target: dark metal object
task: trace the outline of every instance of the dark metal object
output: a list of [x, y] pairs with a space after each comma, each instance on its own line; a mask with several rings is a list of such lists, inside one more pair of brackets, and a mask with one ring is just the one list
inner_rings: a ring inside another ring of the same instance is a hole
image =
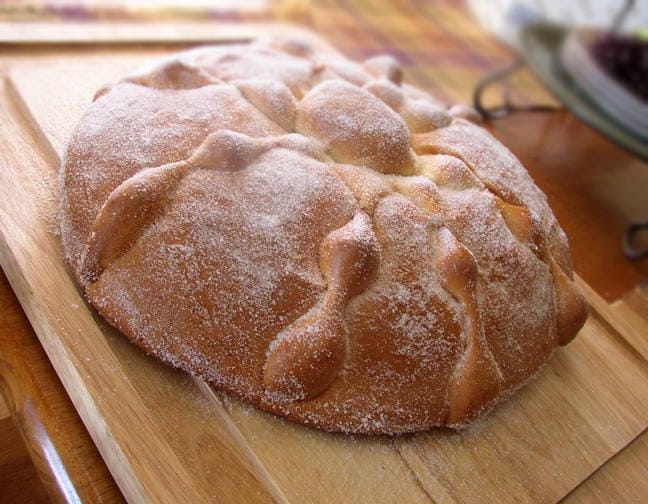
[[632, 9], [635, 5], [635, 0], [625, 0], [624, 4], [617, 14], [615, 16], [612, 22], [611, 29], [612, 33], [618, 33], [622, 27], [625, 20]]
[[626, 257], [631, 260], [639, 259], [648, 255], [648, 246], [641, 248], [635, 248], [633, 243], [636, 236], [642, 231], [648, 233], [648, 221], [644, 222], [634, 222], [629, 225], [626, 230], [623, 239], [623, 250]]
[[560, 110], [560, 107], [556, 107], [549, 105], [532, 105], [526, 106], [514, 105], [510, 100], [509, 93], [505, 91], [502, 104], [497, 106], [489, 107], [484, 106], [482, 99], [484, 91], [490, 86], [499, 82], [505, 81], [508, 76], [524, 67], [526, 63], [521, 57], [517, 57], [513, 62], [497, 69], [487, 75], [478, 82], [473, 94], [473, 107], [481, 114], [483, 118], [488, 120], [502, 118], [513, 112], [519, 111], [532, 112], [550, 112]]

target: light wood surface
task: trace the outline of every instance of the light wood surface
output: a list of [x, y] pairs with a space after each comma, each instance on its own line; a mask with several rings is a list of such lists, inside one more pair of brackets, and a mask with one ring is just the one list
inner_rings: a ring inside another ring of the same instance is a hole
[[222, 23], [218, 24], [201, 22], [150, 22], [114, 22], [110, 23], [94, 22], [79, 23], [41, 22], [0, 22], [0, 45], [11, 46], [19, 45], [24, 46], [47, 44], [51, 47], [62, 45], [84, 46], [111, 45], [127, 45], [136, 43], [140, 45], [175, 44], [197, 44], [218, 43], [222, 41], [248, 41], [259, 37], [260, 32], [266, 35], [277, 35], [288, 32], [298, 34], [303, 30], [299, 27], [278, 23]]
[[587, 297], [589, 303], [592, 309], [606, 322], [617, 331], [618, 335], [625, 339], [636, 352], [643, 358], [644, 362], [648, 362], [648, 317], [644, 318], [629, 304], [628, 299], [633, 297], [632, 294], [625, 299], [618, 300], [612, 304], [608, 304], [603, 298], [586, 283], [581, 279], [577, 277], [577, 284]]
[[645, 359], [632, 342], [632, 331], [607, 312], [609, 305], [592, 295], [594, 313], [577, 339], [568, 348], [560, 349], [538, 379], [469, 430], [459, 433], [436, 431], [392, 439], [333, 435], [288, 423], [214, 392], [209, 387], [150, 359], [101, 322], [85, 304], [62, 262], [55, 221], [57, 163], [68, 134], [99, 84], [119, 76], [126, 67], [153, 55], [132, 57], [95, 56], [44, 62], [16, 61], [2, 90], [0, 121], [4, 129], [0, 147], [5, 154], [5, 165], [0, 175], [0, 258], [10, 281], [55, 368], [124, 495], [130, 500], [177, 501], [221, 499], [244, 502], [275, 500], [280, 502], [375, 501], [425, 502], [434, 501], [470, 501], [478, 498], [505, 501], [554, 501], [565, 496], [648, 427], [648, 388], [637, 386], [648, 379]]
[[0, 420], [2, 420], [10, 416], [10, 413], [8, 407], [5, 402], [2, 396], [0, 396]]
[[611, 308], [615, 318], [626, 326], [633, 329], [624, 333], [629, 336], [629, 341], [646, 360], [648, 360], [648, 287], [644, 286], [643, 288], [638, 287], [625, 295], [622, 299], [618, 300], [611, 304]]
[[569, 504], [589, 504], [598, 503], [603, 504], [619, 502], [636, 503], [645, 502], [648, 495], [648, 432], [645, 432], [640, 436], [620, 454], [612, 459], [589, 478], [586, 483], [576, 488], [564, 501]]
[[[12, 448], [12, 453], [25, 453], [32, 463], [31, 467], [21, 466], [28, 473], [18, 480], [26, 484], [21, 488], [26, 497], [33, 493], [40, 495], [41, 486], [45, 489], [51, 502], [87, 502], [120, 503], [123, 499], [103, 460], [68, 397], [42, 347], [10, 287], [4, 274], [0, 274], [0, 305], [2, 309], [0, 320], [0, 392], [9, 399], [8, 406], [13, 418], [7, 419], [19, 434], [0, 437], [0, 445], [10, 449], [13, 441], [18, 441], [21, 446]], [[30, 476], [35, 471], [43, 484], [35, 488]]]

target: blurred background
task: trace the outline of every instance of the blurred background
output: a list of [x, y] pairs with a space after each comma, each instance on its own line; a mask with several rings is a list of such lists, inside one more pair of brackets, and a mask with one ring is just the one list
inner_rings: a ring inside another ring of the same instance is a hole
[[[129, 36], [142, 41], [151, 33], [137, 37], [142, 23], [163, 23], [168, 25], [159, 39], [172, 34], [174, 25], [181, 23], [236, 22], [288, 22], [300, 24], [322, 34], [347, 56], [362, 59], [380, 52], [390, 52], [399, 59], [414, 82], [437, 93], [440, 98], [450, 101], [469, 101], [478, 82], [500, 67], [511, 63], [511, 57], [517, 54], [524, 60], [510, 75], [499, 76], [497, 90], [487, 85], [479, 97], [485, 109], [515, 102], [520, 107], [550, 108], [558, 105], [556, 98], [589, 124], [633, 152], [645, 158], [648, 154], [645, 144], [648, 137], [648, 124], [640, 118], [629, 124], [617, 124], [627, 115], [619, 111], [631, 109], [630, 116], [641, 116], [639, 112], [632, 112], [634, 102], [616, 98], [617, 111], [608, 105], [604, 119], [588, 110], [587, 103], [555, 89], [565, 82], [550, 82], [553, 63], [538, 61], [537, 49], [549, 49], [551, 58], [556, 51], [555, 36], [535, 33], [531, 49], [524, 37], [529, 26], [553, 25], [603, 34], [610, 31], [634, 37], [643, 36], [643, 49], [635, 47], [628, 40], [599, 42], [598, 64], [617, 80], [625, 78], [635, 79], [625, 86], [639, 92], [645, 104], [648, 60], [645, 40], [648, 23], [648, 1], [584, 0], [569, 2], [558, 0], [444, 0], [436, 1], [286, 0], [1, 0], [0, 5], [0, 21], [16, 23], [9, 31], [20, 39], [20, 22], [47, 22], [63, 24], [84, 24], [130, 25], [126, 32], [114, 30], [114, 38]], [[586, 76], [578, 74], [579, 90], [601, 108], [601, 94], [609, 95], [611, 88], [589, 89], [582, 84], [589, 79], [602, 82], [605, 71], [592, 76], [592, 68], [586, 68]], [[590, 39], [569, 46], [578, 46], [568, 61], [578, 60], [576, 67], [585, 67], [582, 46], [594, 46], [596, 40], [589, 35]], [[42, 32], [56, 38], [56, 28], [49, 27]], [[528, 65], [536, 78], [529, 78], [529, 71], [516, 71]], [[633, 132], [641, 135], [633, 142]], [[191, 42], [210, 42], [197, 38]]]

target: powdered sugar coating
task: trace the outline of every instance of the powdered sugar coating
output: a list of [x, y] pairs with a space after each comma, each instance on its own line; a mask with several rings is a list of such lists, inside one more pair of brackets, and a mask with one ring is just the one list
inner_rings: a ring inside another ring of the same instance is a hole
[[282, 40], [235, 46], [197, 49], [176, 55], [100, 91], [70, 140], [62, 169], [62, 238], [67, 257], [93, 306], [111, 323], [148, 352], [272, 412], [303, 423], [335, 431], [373, 433], [397, 433], [468, 422], [536, 372], [559, 342], [557, 329], [575, 336], [586, 310], [572, 283], [567, 243], [542, 195], [513, 155], [481, 129], [454, 115], [425, 93], [401, 84], [402, 72], [391, 58], [374, 58], [363, 65], [317, 53], [303, 43]]

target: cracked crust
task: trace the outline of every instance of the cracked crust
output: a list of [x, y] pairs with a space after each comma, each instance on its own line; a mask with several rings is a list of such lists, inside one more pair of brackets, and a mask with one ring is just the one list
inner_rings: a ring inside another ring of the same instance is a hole
[[168, 364], [188, 371], [269, 411], [303, 423], [333, 431], [368, 433], [402, 433], [443, 425], [459, 427], [474, 419], [533, 376], [557, 347], [570, 341], [583, 324], [587, 307], [573, 284], [568, 244], [544, 197], [514, 156], [486, 132], [465, 119], [477, 119], [466, 106], [445, 107], [425, 93], [403, 83], [402, 69], [392, 57], [375, 57], [362, 64], [316, 53], [302, 42], [281, 40], [237, 46], [202, 48], [175, 55], [99, 91], [69, 143], [61, 172], [61, 225], [65, 254], [91, 303], [111, 323], [142, 348]]

